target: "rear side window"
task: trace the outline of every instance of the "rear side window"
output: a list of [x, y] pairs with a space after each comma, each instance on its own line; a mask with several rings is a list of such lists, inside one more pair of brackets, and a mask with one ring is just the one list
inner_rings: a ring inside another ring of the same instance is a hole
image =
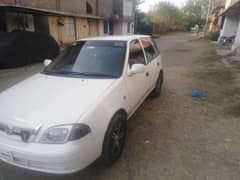
[[154, 46], [153, 41], [152, 43], [151, 39], [147, 38], [142, 38], [144, 39], [141, 39], [143, 45], [148, 61], [149, 62], [153, 61], [158, 55], [158, 51], [157, 50]]
[[129, 63], [129, 64], [131, 68], [133, 64], [146, 64], [145, 59], [145, 58], [141, 44], [140, 44], [139, 40], [135, 40], [131, 42], [130, 45]]

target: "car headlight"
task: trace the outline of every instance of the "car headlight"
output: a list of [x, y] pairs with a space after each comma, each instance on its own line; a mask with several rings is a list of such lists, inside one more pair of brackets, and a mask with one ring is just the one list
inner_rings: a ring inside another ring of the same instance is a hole
[[45, 144], [63, 144], [69, 142], [67, 141], [72, 141], [80, 139], [90, 133], [91, 131], [90, 127], [84, 124], [72, 124], [74, 125], [69, 125], [57, 126], [47, 129], [44, 133], [40, 139], [40, 143]]

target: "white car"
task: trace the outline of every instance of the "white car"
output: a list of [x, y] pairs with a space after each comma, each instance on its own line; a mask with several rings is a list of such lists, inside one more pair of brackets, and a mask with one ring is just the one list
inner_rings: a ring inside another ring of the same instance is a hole
[[35, 75], [7, 90], [0, 94], [0, 159], [5, 162], [26, 169], [48, 173], [59, 174], [67, 174], [76, 172], [85, 168], [101, 157], [103, 164], [110, 165], [119, 159], [123, 151], [127, 127], [127, 121], [150, 93], [157, 98], [160, 94], [163, 81], [163, 72], [160, 54], [153, 40], [148, 36], [137, 35], [135, 36], [115, 36], [83, 39], [76, 42], [70, 46], [57, 58], [52, 62], [46, 59], [44, 63], [47, 67], [40, 73]]

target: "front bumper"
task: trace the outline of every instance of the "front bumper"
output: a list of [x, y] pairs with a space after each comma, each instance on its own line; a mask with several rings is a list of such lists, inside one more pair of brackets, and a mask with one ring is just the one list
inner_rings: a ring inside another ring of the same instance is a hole
[[76, 172], [85, 168], [97, 159], [99, 155], [97, 151], [98, 148], [94, 147], [88, 135], [86, 137], [78, 141], [65, 144], [61, 145], [49, 145], [34, 143], [28, 144], [20, 142], [6, 141], [6, 139], [0, 139], [0, 160], [13, 165], [23, 168], [27, 169], [46, 173], [57, 174], [68, 174]]

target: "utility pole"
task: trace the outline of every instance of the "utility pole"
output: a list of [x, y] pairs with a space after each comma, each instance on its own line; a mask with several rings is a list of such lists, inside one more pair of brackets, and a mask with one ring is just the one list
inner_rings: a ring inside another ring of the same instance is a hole
[[206, 20], [206, 22], [204, 30], [204, 36], [208, 35], [207, 34], [209, 21], [209, 17], [211, 13], [213, 2], [213, 0], [209, 0], [209, 6], [207, 15]]

